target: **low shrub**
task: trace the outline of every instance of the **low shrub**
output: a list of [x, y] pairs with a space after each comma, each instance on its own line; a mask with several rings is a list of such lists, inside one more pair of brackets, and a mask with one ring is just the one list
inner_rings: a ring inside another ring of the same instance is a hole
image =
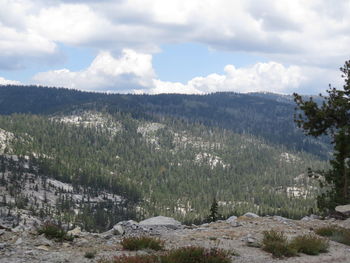
[[327, 252], [329, 245], [328, 241], [324, 239], [311, 234], [307, 235], [298, 236], [290, 241], [286, 238], [283, 232], [279, 232], [273, 230], [269, 231], [265, 231], [264, 236], [262, 242], [262, 249], [268, 252], [272, 253], [273, 256], [279, 258], [296, 256], [298, 252], [310, 255], [316, 255]]
[[75, 238], [73, 236], [67, 235], [67, 232], [60, 226], [54, 223], [50, 222], [47, 222], [37, 230], [40, 235], [43, 234], [44, 234], [46, 238], [51, 239], [55, 239], [59, 241], [63, 241], [63, 240], [67, 241], [71, 241]]
[[350, 229], [343, 228], [338, 226], [326, 226], [328, 227], [323, 227], [318, 229], [315, 231], [317, 235], [329, 237], [331, 240], [350, 246]]
[[87, 251], [84, 255], [85, 258], [91, 259], [95, 258], [97, 252], [95, 251]]
[[112, 260], [100, 260], [99, 263], [161, 263], [160, 258], [154, 255], [138, 255], [134, 256], [117, 256]]
[[113, 260], [102, 260], [98, 263], [229, 263], [231, 262], [229, 254], [225, 251], [217, 248], [207, 249], [200, 247], [185, 247], [171, 250], [161, 255], [150, 255], [128, 256], [118, 256], [113, 258]]
[[323, 227], [316, 230], [315, 229], [315, 233], [321, 236], [331, 237], [334, 233], [336, 230], [337, 232], [337, 227], [333, 226], [326, 226], [328, 227]]
[[162, 257], [161, 263], [196, 263], [200, 262], [207, 263], [229, 263], [231, 262], [229, 254], [225, 251], [221, 249], [215, 248], [207, 249], [200, 247], [184, 247], [182, 248], [176, 249], [168, 252], [165, 256]]
[[297, 251], [296, 248], [292, 247], [289, 243], [283, 232], [278, 232], [274, 230], [270, 230], [272, 231], [264, 231], [263, 234], [264, 236], [262, 242], [262, 249], [270, 253], [275, 257], [280, 258], [285, 257], [289, 257], [297, 255]]
[[162, 250], [164, 247], [164, 242], [159, 239], [154, 238], [145, 236], [140, 236], [142, 237], [132, 237], [124, 238], [121, 242], [123, 249], [135, 251], [136, 250], [148, 249], [157, 250]]
[[291, 247], [295, 248], [297, 252], [299, 252], [310, 255], [317, 255], [321, 253], [324, 253], [328, 251], [329, 244], [328, 241], [322, 238], [310, 234], [308, 235], [298, 236], [293, 239], [290, 244]]

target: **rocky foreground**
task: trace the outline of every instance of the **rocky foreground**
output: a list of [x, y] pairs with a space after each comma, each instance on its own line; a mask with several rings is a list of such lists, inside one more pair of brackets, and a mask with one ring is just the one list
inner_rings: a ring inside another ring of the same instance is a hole
[[[335, 219], [321, 220], [310, 217], [306, 217], [301, 220], [292, 220], [277, 216], [269, 217], [260, 217], [248, 212], [246, 216], [232, 217], [225, 221], [220, 221], [208, 224], [187, 226], [182, 225], [172, 218], [158, 217], [145, 220], [138, 223], [134, 221], [124, 221], [117, 224], [109, 231], [102, 233], [94, 233], [84, 232], [77, 228], [69, 232], [75, 236], [74, 241], [68, 242], [58, 242], [48, 239], [43, 235], [39, 235], [34, 227], [19, 226], [13, 229], [0, 229], [0, 262], [7, 263], [32, 262], [97, 262], [102, 259], [109, 258], [118, 255], [148, 254], [153, 251], [144, 251], [132, 252], [123, 250], [120, 243], [124, 236], [150, 235], [164, 240], [166, 249], [188, 246], [219, 247], [234, 252], [232, 256], [232, 262], [248, 263], [275, 262], [315, 262], [319, 263], [323, 262], [342, 263], [350, 262], [350, 247], [330, 240], [330, 248], [328, 253], [312, 256], [302, 254], [298, 257], [282, 259], [274, 259], [271, 255], [253, 246], [261, 240], [263, 231], [273, 229], [284, 232], [289, 237], [313, 232], [313, 230], [323, 226], [334, 225], [350, 228], [350, 219], [340, 221]], [[96, 256], [92, 259], [84, 258], [85, 253], [96, 251]]]

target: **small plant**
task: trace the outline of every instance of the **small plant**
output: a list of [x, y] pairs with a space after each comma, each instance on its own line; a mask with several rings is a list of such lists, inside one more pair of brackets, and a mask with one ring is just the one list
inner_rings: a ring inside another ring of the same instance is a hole
[[217, 201], [216, 198], [214, 198], [212, 204], [210, 208], [210, 215], [208, 216], [208, 220], [209, 222], [213, 222], [217, 221], [220, 217], [220, 215], [218, 211], [219, 206]]
[[53, 239], [60, 241], [66, 240], [67, 241], [71, 241], [75, 238], [73, 236], [67, 235], [67, 232], [60, 226], [56, 224], [51, 222], [48, 222], [46, 223], [38, 229], [38, 233], [41, 235], [42, 234], [44, 234], [46, 238]]
[[320, 228], [316, 230], [315, 229], [315, 233], [321, 236], [331, 237], [334, 233], [336, 231], [338, 231], [338, 227], [334, 226], [328, 226]]
[[182, 247], [184, 248], [179, 248], [168, 252], [165, 256], [162, 257], [161, 263], [195, 263], [199, 262], [212, 263], [229, 263], [231, 262], [230, 258], [229, 253], [221, 249], [215, 248], [207, 249], [200, 247]]
[[231, 262], [229, 253], [223, 250], [215, 248], [209, 249], [204, 248], [200, 247], [185, 247], [171, 250], [164, 254], [160, 255], [150, 255], [128, 256], [118, 256], [113, 258], [113, 260], [100, 260], [99, 263], [203, 263], [229, 263]]
[[298, 252], [310, 255], [317, 255], [320, 253], [324, 253], [328, 251], [329, 244], [328, 241], [313, 235], [309, 235], [297, 236], [293, 240], [289, 242], [285, 236], [283, 232], [279, 232], [272, 230], [270, 231], [264, 231], [264, 237], [262, 243], [262, 249], [273, 254], [273, 256], [279, 258], [296, 256]]
[[91, 259], [95, 258], [96, 254], [96, 251], [87, 251], [84, 255], [85, 258]]
[[291, 241], [290, 246], [296, 249], [296, 251], [306, 254], [311, 255], [317, 255], [321, 253], [324, 253], [328, 251], [329, 244], [327, 240], [318, 237], [310, 234], [310, 235], [297, 236]]
[[283, 232], [278, 232], [274, 230], [270, 230], [272, 231], [264, 231], [264, 236], [262, 242], [262, 249], [270, 253], [272, 253], [273, 256], [278, 258], [296, 256], [297, 254], [297, 250], [289, 244], [289, 243]]
[[100, 260], [99, 263], [161, 263], [160, 258], [154, 255], [141, 255], [131, 256], [127, 256], [123, 255], [125, 256], [117, 256], [112, 259], [114, 260]]
[[132, 237], [124, 238], [121, 242], [123, 249], [132, 250], [132, 251], [146, 249], [158, 250], [162, 250], [164, 247], [164, 242], [158, 239], [157, 239], [150, 237], [143, 236], [141, 237]]
[[350, 246], [350, 229], [348, 229], [336, 226], [326, 226], [328, 227], [323, 227], [318, 229], [315, 231], [317, 235], [328, 237], [332, 240], [343, 244], [348, 245]]

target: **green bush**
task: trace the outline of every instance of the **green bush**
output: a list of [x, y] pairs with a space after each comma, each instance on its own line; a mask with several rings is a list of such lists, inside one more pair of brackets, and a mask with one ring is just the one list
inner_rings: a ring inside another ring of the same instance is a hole
[[87, 251], [84, 256], [86, 258], [91, 259], [95, 258], [97, 252], [95, 251]]
[[144, 236], [140, 237], [132, 237], [124, 238], [121, 242], [123, 249], [132, 250], [132, 251], [146, 249], [158, 250], [162, 250], [164, 247], [164, 242], [158, 239], [150, 237]]
[[323, 227], [318, 229], [315, 231], [317, 235], [329, 237], [331, 240], [350, 246], [350, 229], [348, 229], [336, 226], [326, 226], [328, 227]]
[[309, 234], [309, 235], [298, 236], [293, 239], [290, 244], [290, 246], [296, 249], [296, 251], [306, 254], [311, 255], [317, 255], [321, 253], [324, 253], [328, 251], [329, 244], [328, 241], [322, 238]]
[[60, 241], [66, 240], [67, 241], [71, 241], [75, 238], [73, 236], [67, 235], [67, 232], [60, 226], [54, 223], [50, 222], [47, 222], [37, 230], [40, 235], [43, 234], [44, 234], [46, 238], [53, 239]]
[[262, 242], [262, 249], [270, 253], [275, 257], [280, 258], [285, 257], [289, 257], [297, 255], [297, 250], [289, 244], [289, 243], [283, 232], [278, 232], [274, 230], [270, 230], [272, 231], [265, 231], [263, 232], [264, 236]]
[[318, 237], [313, 235], [304, 235], [295, 237], [292, 241], [288, 241], [283, 232], [279, 232], [272, 230], [270, 231], [265, 231], [264, 236], [262, 242], [262, 249], [273, 254], [273, 256], [279, 258], [296, 256], [298, 252], [310, 255], [317, 255], [320, 253], [324, 253], [328, 251], [329, 244], [327, 240]]

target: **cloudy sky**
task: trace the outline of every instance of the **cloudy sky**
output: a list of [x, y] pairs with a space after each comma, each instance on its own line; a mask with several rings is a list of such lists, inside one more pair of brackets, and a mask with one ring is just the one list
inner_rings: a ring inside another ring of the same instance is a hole
[[164, 0], [0, 0], [0, 84], [33, 84], [64, 87], [92, 91], [131, 93], [193, 93], [200, 94], [221, 91], [250, 92], [255, 91], [267, 91], [288, 94], [294, 92], [309, 94], [324, 92], [329, 83], [342, 87], [339, 69], [350, 56], [350, 0], [342, 0]]

